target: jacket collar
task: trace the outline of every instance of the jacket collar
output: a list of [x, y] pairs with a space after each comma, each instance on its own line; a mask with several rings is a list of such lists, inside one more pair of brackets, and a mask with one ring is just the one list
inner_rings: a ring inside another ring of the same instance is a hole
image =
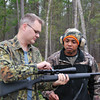
[[[78, 56], [76, 60], [76, 62], [80, 62], [85, 60], [84, 55], [82, 51], [82, 49], [81, 51], [79, 47], [77, 50], [77, 52]], [[67, 61], [66, 57], [69, 57], [65, 55], [64, 52], [65, 49], [63, 48], [60, 52], [60, 59], [65, 61], [66, 59]]]
[[[11, 41], [12, 46], [14, 50], [21, 49], [23, 48], [21, 47], [19, 42], [17, 38], [17, 36], [15, 36]], [[32, 47], [32, 45], [28, 45], [28, 48], [31, 49]]]

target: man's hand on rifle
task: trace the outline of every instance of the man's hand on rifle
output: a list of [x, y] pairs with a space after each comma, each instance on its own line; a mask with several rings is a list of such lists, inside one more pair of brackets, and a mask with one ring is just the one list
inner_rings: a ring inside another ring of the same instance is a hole
[[59, 99], [58, 95], [53, 92], [55, 91], [46, 91], [46, 95], [48, 95], [48, 99], [51, 100], [59, 100]]
[[[53, 83], [53, 86], [63, 85], [67, 83], [69, 81], [69, 77], [66, 73], [66, 77], [64, 74], [58, 74], [58, 80], [57, 81]], [[59, 100], [59, 99], [58, 95], [53, 92], [55, 91], [46, 91], [47, 98], [50, 100]]]
[[69, 81], [69, 77], [66, 73], [66, 77], [65, 75], [60, 73], [59, 75], [58, 73], [58, 80], [53, 83], [53, 86], [63, 85], [67, 83]]
[[48, 69], [49, 70], [53, 68], [51, 67], [50, 63], [46, 62], [47, 61], [42, 61], [44, 62], [41, 62], [37, 64], [37, 68], [40, 70], [43, 70]]

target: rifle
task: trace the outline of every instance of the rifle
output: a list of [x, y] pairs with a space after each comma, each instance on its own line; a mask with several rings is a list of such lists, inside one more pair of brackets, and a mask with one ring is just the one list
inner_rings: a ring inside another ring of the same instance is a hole
[[[0, 96], [3, 96], [16, 91], [23, 89], [27, 89], [32, 90], [32, 86], [37, 83], [42, 82], [56, 81], [58, 78], [58, 76], [56, 75], [51, 76], [53, 75], [44, 75], [42, 76], [41, 76], [34, 80], [30, 80], [30, 81], [26, 79], [25, 80], [21, 80], [8, 83], [4, 83], [2, 80], [0, 83]], [[76, 68], [75, 67], [71, 67], [71, 68], [58, 69], [54, 70], [55, 69], [49, 70], [38, 70], [38, 74], [45, 74], [43, 73], [48, 74], [48, 73], [51, 74], [66, 73], [71, 73], [69, 72], [73, 73], [76, 72]]]
[[[54, 81], [58, 80], [58, 74], [54, 75], [47, 75], [39, 76], [38, 78], [34, 80], [29, 80], [31, 81], [27, 80], [22, 80], [10, 83], [8, 83], [0, 82], [0, 96], [4, 96], [10, 93], [23, 89], [27, 89], [32, 90], [32, 88], [31, 87], [35, 84], [41, 82], [45, 82]], [[79, 79], [86, 78], [90, 78], [91, 76], [100, 75], [99, 71], [98, 73], [75, 73], [69, 74], [68, 73], [69, 79]]]

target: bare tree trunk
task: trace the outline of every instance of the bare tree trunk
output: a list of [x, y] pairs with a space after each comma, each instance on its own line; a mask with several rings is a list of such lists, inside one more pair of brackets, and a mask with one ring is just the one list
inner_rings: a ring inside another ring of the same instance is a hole
[[51, 40], [52, 28], [52, 12], [51, 10], [50, 22], [50, 56], [52, 53], [52, 49]]
[[72, 1], [75, 3], [74, 6], [74, 27], [78, 29], [78, 25], [77, 14], [78, 16], [77, 11], [77, 0]]
[[4, 0], [4, 12], [5, 14], [4, 19], [4, 23], [3, 36], [3, 40], [5, 40], [5, 34], [6, 22], [6, 1]]
[[[94, 2], [96, 1], [92, 0], [91, 1], [90, 4], [91, 2], [91, 7], [89, 11], [88, 20], [87, 19], [88, 23], [87, 26], [89, 37], [88, 38], [88, 42], [89, 52], [91, 55], [91, 50], [92, 46], [91, 45], [91, 41], [93, 37], [90, 30], [91, 30], [91, 26], [90, 21], [91, 17], [95, 16], [93, 14], [94, 6]], [[93, 28], [93, 27], [92, 26], [92, 28]], [[92, 32], [93, 32], [93, 31], [92, 30]]]
[[24, 0], [21, 0], [21, 19], [24, 15]]
[[16, 0], [17, 8], [17, 15], [18, 25], [18, 29], [19, 27], [19, 7], [18, 0]]
[[49, 18], [49, 14], [50, 10], [51, 0], [49, 0], [47, 13], [46, 22], [46, 33], [45, 31], [46, 36], [46, 40], [45, 44], [46, 42], [45, 47], [45, 61], [47, 59], [48, 53], [48, 27], [49, 21], [48, 23]]
[[[81, 20], [81, 25], [83, 33], [84, 36], [87, 41], [86, 36], [86, 31], [84, 19], [83, 12], [80, 0], [77, 0], [79, 11], [80, 16]], [[84, 49], [87, 53], [88, 52], [88, 48], [86, 44], [85, 46]]]
[[67, 5], [68, 10], [67, 11], [67, 22], [68, 20], [67, 24], [68, 22], [68, 27], [70, 27], [70, 18], [69, 7], [69, 0], [67, 0], [68, 4]]

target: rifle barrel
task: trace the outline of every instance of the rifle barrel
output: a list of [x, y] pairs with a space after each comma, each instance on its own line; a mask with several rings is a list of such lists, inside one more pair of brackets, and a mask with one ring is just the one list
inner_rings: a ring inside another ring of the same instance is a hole
[[68, 75], [70, 79], [77, 79], [88, 78], [92, 76], [99, 75], [100, 75], [100, 72], [96, 72], [98, 73], [81, 73], [69, 74]]

